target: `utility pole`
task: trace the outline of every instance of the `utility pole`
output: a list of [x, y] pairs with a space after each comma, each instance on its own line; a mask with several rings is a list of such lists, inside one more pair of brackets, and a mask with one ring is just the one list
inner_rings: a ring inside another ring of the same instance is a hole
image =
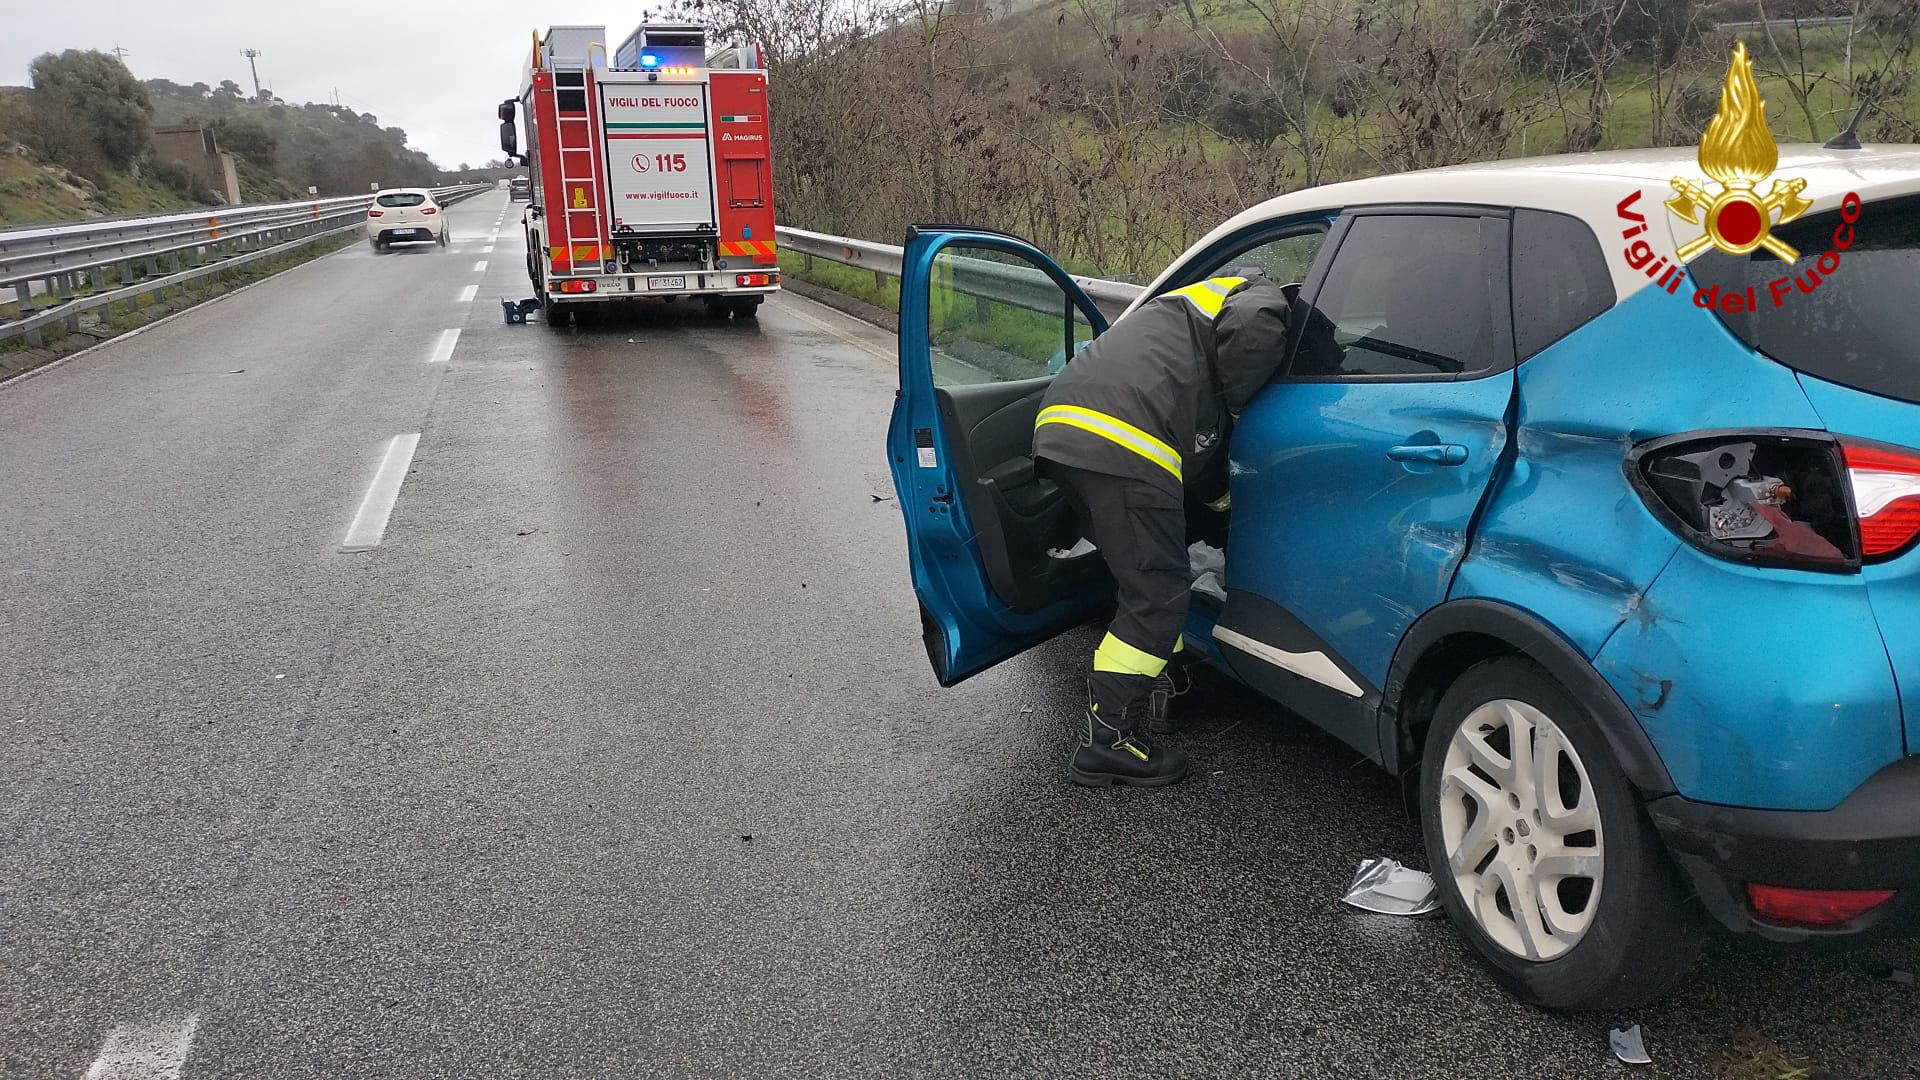
[[115, 46], [111, 51], [115, 54], [117, 59], [125, 66], [125, 56], [129, 54], [131, 50], [127, 50], [117, 45], [117, 42]]
[[261, 97], [261, 89], [257, 70], [256, 59], [261, 53], [256, 49], [250, 48], [243, 50], [243, 54], [249, 61], [255, 93], [254, 99], [257, 103]]

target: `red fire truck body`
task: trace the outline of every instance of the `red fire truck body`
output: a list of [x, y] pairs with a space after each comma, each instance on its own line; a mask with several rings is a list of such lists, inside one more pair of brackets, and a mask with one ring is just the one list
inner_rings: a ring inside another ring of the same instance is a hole
[[558, 26], [535, 38], [519, 99], [501, 104], [503, 149], [517, 153], [511, 122], [516, 104], [527, 131], [525, 159], [531, 180], [531, 199], [525, 217], [529, 277], [551, 320], [575, 304], [652, 297], [700, 296], [715, 313], [750, 317], [767, 294], [778, 290], [766, 76], [756, 46], [731, 49], [708, 56], [703, 28], [679, 24], [642, 27], [610, 56], [602, 27]]

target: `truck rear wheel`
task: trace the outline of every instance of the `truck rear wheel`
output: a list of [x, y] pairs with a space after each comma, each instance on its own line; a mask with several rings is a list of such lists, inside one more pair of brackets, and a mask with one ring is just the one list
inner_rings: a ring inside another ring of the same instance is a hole
[[740, 319], [757, 319], [758, 310], [764, 298], [760, 296], [734, 298], [730, 303], [731, 312], [734, 317]]

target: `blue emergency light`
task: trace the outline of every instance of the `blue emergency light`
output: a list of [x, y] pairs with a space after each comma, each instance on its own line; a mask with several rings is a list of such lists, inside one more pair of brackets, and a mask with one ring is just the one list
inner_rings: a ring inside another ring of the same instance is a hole
[[640, 56], [640, 64], [642, 68], [650, 68], [659, 66], [659, 58], [655, 55], [650, 53]]

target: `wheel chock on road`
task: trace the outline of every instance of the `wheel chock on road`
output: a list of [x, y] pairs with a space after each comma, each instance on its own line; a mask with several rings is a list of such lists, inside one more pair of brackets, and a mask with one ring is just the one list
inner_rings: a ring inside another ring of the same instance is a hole
[[528, 313], [539, 308], [540, 304], [538, 298], [529, 298], [516, 301], [503, 298], [502, 303], [504, 319], [507, 325], [526, 324]]

